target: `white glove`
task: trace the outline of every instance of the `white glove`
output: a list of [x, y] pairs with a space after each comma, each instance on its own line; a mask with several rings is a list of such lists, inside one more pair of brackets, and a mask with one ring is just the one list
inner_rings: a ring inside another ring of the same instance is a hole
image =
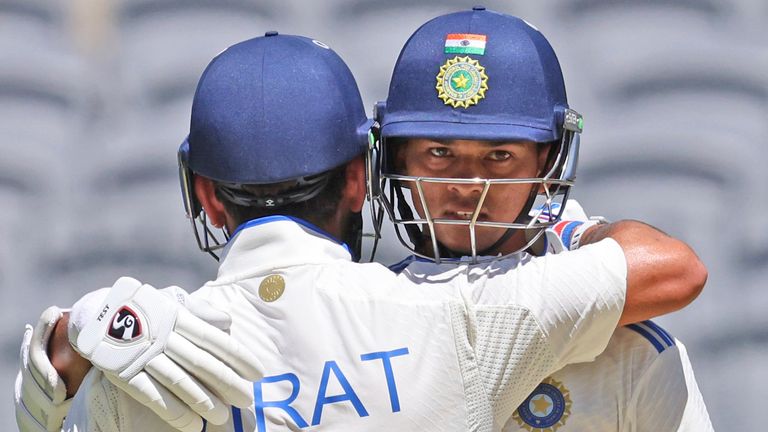
[[224, 327], [229, 327], [229, 315], [213, 308], [204, 301], [190, 297], [182, 289], [175, 287], [160, 291], [131, 278], [123, 277], [115, 283], [99, 307], [80, 319], [74, 309], [70, 321], [69, 339], [74, 348], [105, 374], [112, 383], [138, 401], [151, 409], [172, 426], [181, 431], [198, 432], [204, 427], [202, 417], [214, 424], [223, 424], [229, 417], [228, 404], [246, 408], [253, 403], [252, 381], [260, 380], [263, 375], [263, 367], [250, 351], [226, 333], [194, 315], [190, 310]]
[[64, 311], [52, 305], [42, 313], [34, 329], [30, 324], [26, 326], [20, 353], [21, 361], [21, 369], [16, 378], [14, 395], [17, 426], [21, 432], [52, 432], [61, 430], [62, 424], [71, 404], [72, 399], [66, 399], [66, 389], [64, 383], [49, 360], [47, 353], [47, 346], [55, 325], [62, 316]]
[[[568, 250], [574, 250], [579, 247], [582, 234], [589, 228], [598, 224], [607, 223], [604, 217], [588, 217], [580, 204], [575, 199], [569, 199], [564, 210], [560, 216], [561, 220], [545, 230], [543, 235], [531, 246], [530, 251], [535, 255], [540, 256], [546, 253], [558, 253]], [[538, 214], [539, 221], [548, 222], [550, 219], [549, 213], [545, 211], [541, 208], [530, 211], [532, 216]], [[532, 233], [526, 232], [529, 239], [532, 238]]]
[[559, 253], [563, 251], [579, 249], [580, 244], [580, 240], [583, 233], [592, 226], [604, 223], [602, 220], [574, 221], [570, 220], [565, 220], [557, 223], [553, 226], [545, 230], [546, 246], [547, 253]]

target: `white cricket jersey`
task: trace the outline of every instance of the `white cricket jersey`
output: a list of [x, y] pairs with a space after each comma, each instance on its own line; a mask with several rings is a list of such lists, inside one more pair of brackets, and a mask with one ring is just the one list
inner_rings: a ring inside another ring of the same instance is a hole
[[701, 432], [713, 431], [707, 410], [697, 384], [684, 345], [651, 320], [617, 329], [604, 352], [593, 362], [569, 365], [546, 378], [519, 407], [504, 427], [504, 432], [539, 432], [548, 431], [567, 432], [571, 431], [612, 432], [674, 431]]
[[[418, 263], [400, 276], [380, 265], [351, 263], [349, 251], [318, 229], [302, 221], [276, 216], [251, 221], [236, 232], [223, 258], [216, 278], [191, 295], [203, 297], [232, 316], [231, 334], [251, 348], [266, 368], [265, 378], [254, 384], [255, 405], [243, 410], [235, 409], [225, 426], [206, 425], [206, 431], [242, 432], [310, 429], [338, 431], [382, 430], [443, 431], [497, 431], [542, 379], [569, 363], [591, 360], [605, 348], [623, 310], [626, 284], [626, 261], [618, 243], [609, 239], [567, 253], [537, 258], [527, 256], [479, 265], [440, 265]], [[66, 431], [173, 431], [150, 410], [116, 389], [99, 371], [92, 370], [78, 391], [65, 423]], [[423, 273], [419, 266], [432, 266]]]
[[[594, 361], [568, 365], [545, 379], [526, 399], [504, 425], [503, 432], [636, 432], [651, 431], [705, 432], [713, 430], [706, 407], [699, 389], [684, 345], [651, 320], [616, 329], [605, 350]], [[427, 261], [415, 256], [410, 256], [389, 268], [394, 271], [405, 273], [439, 271]]]

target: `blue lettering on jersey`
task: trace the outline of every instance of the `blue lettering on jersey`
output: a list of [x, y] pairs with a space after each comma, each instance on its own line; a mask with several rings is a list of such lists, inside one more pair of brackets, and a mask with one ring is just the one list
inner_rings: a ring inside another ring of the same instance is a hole
[[[259, 381], [254, 383], [254, 403], [257, 428], [258, 432], [266, 432], [266, 425], [265, 408], [279, 408], [289, 415], [298, 428], [305, 428], [310, 426], [292, 405], [300, 393], [300, 381], [297, 375], [290, 373], [280, 375], [268, 376]], [[359, 417], [368, 417], [369, 413], [336, 362], [331, 360], [325, 362], [317, 394], [312, 420], [312, 427], [321, 424], [323, 407], [328, 404], [348, 401], [352, 404]], [[401, 408], [391, 358], [410, 354], [408, 348], [404, 347], [389, 351], [380, 351], [363, 354], [359, 357], [362, 361], [381, 360], [387, 385], [392, 412], [399, 412]], [[272, 401], [265, 401], [263, 395], [263, 385], [284, 381], [288, 381], [292, 388], [290, 396], [284, 400]], [[343, 391], [340, 395], [327, 396], [327, 388], [332, 372]], [[242, 432], [243, 428], [240, 409], [232, 408], [234, 432]]]
[[[339, 368], [335, 361], [326, 361], [321, 379], [312, 420], [312, 426], [320, 424], [323, 406], [327, 404], [345, 401], [350, 401], [360, 417], [365, 417], [369, 415], [367, 411], [354, 391], [346, 378]], [[326, 396], [326, 392], [330, 373], [331, 371], [335, 374], [338, 381], [344, 391], [342, 395]]]
[[231, 409], [233, 420], [233, 424], [234, 432], [243, 432], [243, 428], [242, 421], [241, 412], [240, 408], [234, 407], [234, 405]]
[[[254, 400], [258, 432], [266, 432], [266, 428], [264, 412], [264, 408], [279, 408], [285, 411], [292, 419], [297, 426], [301, 428], [308, 427], [307, 423], [300, 415], [290, 404], [295, 400], [299, 393], [300, 389], [300, 383], [298, 377], [292, 373], [288, 373], [280, 375], [265, 377], [261, 380], [254, 383]], [[292, 385], [293, 390], [291, 394], [287, 399], [280, 401], [263, 401], [262, 385], [280, 381], [289, 381]]]
[[399, 399], [392, 369], [391, 360], [392, 357], [407, 355], [409, 352], [407, 348], [401, 348], [390, 351], [375, 352], [361, 355], [361, 360], [366, 361], [378, 359], [382, 360], [390, 398], [392, 412], [400, 412], [400, 406]]

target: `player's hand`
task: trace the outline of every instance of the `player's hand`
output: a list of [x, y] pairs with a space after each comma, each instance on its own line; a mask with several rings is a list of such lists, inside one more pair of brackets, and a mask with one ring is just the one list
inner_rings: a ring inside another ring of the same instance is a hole
[[[252, 381], [262, 379], [263, 367], [250, 351], [225, 332], [209, 323], [214, 322], [220, 327], [229, 328], [229, 316], [200, 300], [189, 296], [181, 288], [174, 287], [161, 291], [131, 278], [121, 278], [113, 286], [100, 306], [81, 319], [70, 319], [70, 341], [74, 348], [101, 370], [109, 380], [139, 402], [147, 406], [172, 426], [181, 431], [199, 432], [203, 425], [202, 417], [214, 424], [223, 424], [229, 417], [229, 404], [245, 408], [253, 403]], [[204, 316], [207, 322], [197, 316]]]
[[[569, 198], [564, 209], [559, 216], [561, 220], [550, 227], [544, 230], [544, 234], [529, 248], [530, 252], [537, 256], [541, 256], [547, 253], [559, 253], [563, 251], [578, 249], [580, 243], [579, 241], [582, 234], [589, 228], [597, 224], [604, 223], [605, 219], [601, 217], [588, 217], [579, 203], [575, 200]], [[532, 216], [537, 215], [538, 219], [543, 222], [549, 222], [552, 216], [544, 209], [540, 208], [531, 211]], [[535, 233], [525, 233], [531, 238]]]
[[578, 248], [580, 244], [580, 236], [589, 228], [600, 223], [600, 220], [577, 221], [569, 220], [563, 220], [550, 227], [545, 230], [546, 247], [547, 253], [559, 253], [568, 250], [574, 250]]
[[66, 389], [64, 383], [49, 360], [47, 353], [48, 343], [56, 323], [61, 318], [64, 311], [52, 305], [41, 314], [35, 328], [27, 324], [21, 348], [21, 369], [17, 375], [14, 394], [17, 426], [21, 432], [52, 432], [61, 430], [63, 420], [71, 404], [71, 399], [66, 398]]

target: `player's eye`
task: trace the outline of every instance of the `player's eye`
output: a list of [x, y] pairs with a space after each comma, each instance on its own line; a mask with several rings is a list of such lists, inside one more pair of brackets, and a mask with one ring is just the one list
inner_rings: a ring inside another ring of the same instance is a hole
[[508, 151], [500, 150], [496, 150], [491, 152], [488, 154], [488, 159], [492, 160], [493, 161], [504, 161], [509, 159], [513, 156]]
[[432, 147], [428, 150], [431, 156], [441, 158], [450, 156], [450, 150], [446, 147]]

